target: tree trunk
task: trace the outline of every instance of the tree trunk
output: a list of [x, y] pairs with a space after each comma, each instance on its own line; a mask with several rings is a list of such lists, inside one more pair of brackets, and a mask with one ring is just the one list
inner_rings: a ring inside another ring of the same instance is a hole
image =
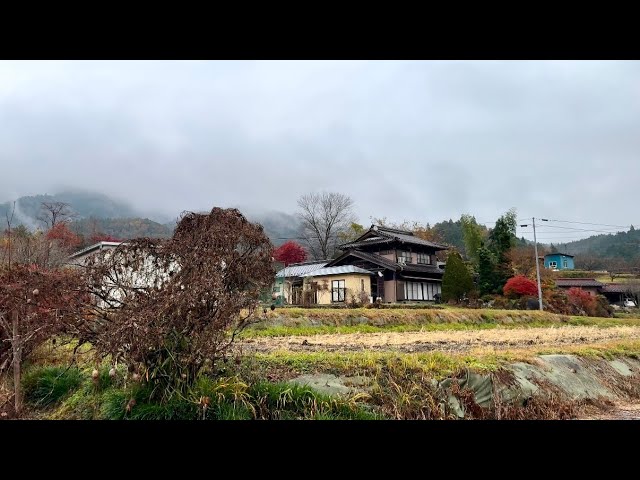
[[13, 354], [14, 376], [14, 388], [15, 410], [16, 418], [20, 416], [22, 405], [21, 374], [22, 340], [19, 331], [18, 316], [18, 312], [16, 309], [13, 313], [13, 321], [12, 344]]

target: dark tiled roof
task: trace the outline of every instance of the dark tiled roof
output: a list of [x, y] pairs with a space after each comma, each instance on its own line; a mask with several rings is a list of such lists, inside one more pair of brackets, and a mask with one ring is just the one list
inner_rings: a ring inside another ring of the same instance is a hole
[[432, 273], [440, 275], [443, 275], [444, 270], [436, 266], [432, 265], [418, 265], [411, 264], [407, 265], [402, 265], [402, 272], [413, 272]]
[[394, 270], [398, 268], [398, 264], [395, 262], [382, 256], [356, 250], [349, 250], [331, 262], [327, 265], [328, 267], [333, 266], [340, 261], [350, 255], [352, 255], [356, 257], [387, 268]]
[[629, 291], [630, 289], [630, 285], [626, 284], [615, 283], [611, 283], [609, 284], [605, 284], [601, 291], [608, 293], [625, 293]]
[[561, 256], [574, 257], [574, 255], [569, 254], [565, 253], [561, 253], [557, 252], [556, 253], [552, 253], [548, 254], [545, 255], [545, 258], [551, 256], [559, 255]]
[[558, 287], [603, 287], [604, 284], [592, 278], [559, 278], [555, 280]]
[[327, 267], [333, 266], [341, 261], [345, 258], [351, 255], [391, 270], [398, 271], [409, 272], [432, 273], [440, 275], [443, 275], [443, 270], [435, 265], [421, 265], [415, 264], [401, 265], [394, 261], [379, 255], [369, 253], [356, 250], [349, 250], [328, 264]]
[[[398, 241], [416, 245], [419, 245], [431, 247], [437, 250], [446, 250], [448, 247], [416, 237], [412, 232], [387, 228], [379, 226], [372, 226], [369, 231], [364, 234], [355, 241], [340, 245], [340, 248], [344, 250], [355, 247], [381, 243], [386, 243], [394, 241]], [[369, 239], [359, 239], [374, 231], [376, 236]]]

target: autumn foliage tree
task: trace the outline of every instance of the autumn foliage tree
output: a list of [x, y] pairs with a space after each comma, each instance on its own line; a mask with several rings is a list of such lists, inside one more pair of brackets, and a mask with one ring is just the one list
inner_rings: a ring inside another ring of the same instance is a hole
[[46, 234], [46, 239], [50, 241], [56, 241], [64, 249], [69, 251], [77, 247], [82, 243], [82, 239], [76, 234], [69, 229], [66, 223], [61, 222], [54, 225]]
[[14, 375], [14, 398], [15, 412], [19, 416], [22, 405], [21, 382], [22, 363], [29, 357], [36, 347], [53, 336], [73, 329], [67, 328], [77, 323], [85, 303], [84, 286], [80, 272], [67, 269], [59, 269], [55, 270], [42, 268], [35, 265], [15, 265], [0, 267], [0, 373], [4, 373], [12, 364]]
[[303, 262], [307, 259], [307, 253], [303, 247], [297, 243], [293, 241], [289, 241], [278, 247], [274, 252], [274, 259], [287, 265], [294, 263], [298, 263]]
[[167, 401], [176, 393], [184, 394], [204, 367], [215, 368], [219, 359], [225, 356], [236, 334], [249, 323], [258, 304], [261, 291], [273, 281], [272, 246], [261, 225], [250, 223], [238, 210], [214, 208], [209, 214], [186, 213], [182, 216], [171, 240], [136, 239], [90, 258], [87, 264], [90, 288], [96, 299], [95, 312], [96, 320], [88, 323], [83, 338], [94, 346], [101, 357], [109, 356], [114, 362], [125, 361], [133, 379], [142, 379], [151, 384], [154, 400]]
[[595, 316], [597, 305], [597, 300], [595, 296], [577, 287], [572, 287], [567, 292], [568, 303], [574, 308], [576, 313], [584, 315]]
[[507, 281], [503, 288], [504, 295], [509, 297], [532, 296], [537, 295], [537, 283], [522, 275], [518, 275], [511, 278]]

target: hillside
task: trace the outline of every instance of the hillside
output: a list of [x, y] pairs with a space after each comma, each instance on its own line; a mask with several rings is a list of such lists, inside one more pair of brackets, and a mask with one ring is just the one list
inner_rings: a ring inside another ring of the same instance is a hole
[[[69, 204], [76, 217], [71, 225], [73, 231], [88, 239], [96, 233], [110, 235], [119, 239], [127, 239], [139, 237], [166, 238], [171, 236], [176, 224], [175, 220], [169, 221], [171, 215], [154, 215], [139, 211], [127, 203], [113, 199], [106, 195], [98, 193], [75, 191], [67, 191], [62, 193], [27, 196], [17, 199], [12, 226], [24, 225], [31, 230], [43, 227], [37, 219], [42, 202], [64, 202]], [[279, 211], [268, 211], [245, 213], [252, 209], [240, 208], [250, 221], [262, 224], [271, 241], [277, 246], [300, 235], [300, 223], [296, 216]], [[5, 228], [5, 214], [10, 213], [13, 207], [13, 200], [0, 204], [0, 220]]]
[[[146, 216], [137, 211], [125, 203], [113, 199], [105, 195], [97, 193], [67, 191], [52, 195], [43, 195], [25, 196], [16, 200], [16, 212], [15, 217], [16, 223], [21, 223], [28, 227], [33, 228], [37, 225], [36, 217], [38, 216], [42, 202], [64, 202], [70, 204], [73, 211], [77, 214], [78, 218], [107, 218], [130, 217]], [[13, 201], [8, 201], [0, 205], [0, 218], [4, 219], [6, 211], [10, 213], [13, 206]]]
[[138, 218], [116, 218], [98, 219], [92, 218], [76, 220], [72, 222], [70, 226], [71, 230], [87, 239], [93, 235], [99, 233], [109, 235], [121, 240], [143, 237], [158, 238], [167, 238], [171, 236], [174, 229], [148, 219]]

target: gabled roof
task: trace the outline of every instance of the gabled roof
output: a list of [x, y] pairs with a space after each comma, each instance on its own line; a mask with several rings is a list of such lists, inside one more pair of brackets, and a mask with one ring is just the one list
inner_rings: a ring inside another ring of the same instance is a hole
[[70, 259], [90, 253], [95, 250], [103, 249], [105, 246], [110, 247], [116, 247], [125, 242], [118, 242], [102, 241], [95, 244], [85, 248], [70, 255], [69, 258]]
[[298, 277], [323, 267], [325, 266], [327, 262], [323, 262], [319, 263], [318, 262], [314, 263], [308, 263], [292, 265], [286, 267], [280, 270], [276, 273], [276, 277], [281, 278], [286, 275], [286, 277]]
[[557, 255], [571, 257], [573, 258], [575, 256], [566, 253], [562, 253], [556, 252], [557, 253], [553, 253], [547, 254], [546, 253], [545, 258], [550, 256], [554, 256]]
[[373, 273], [369, 271], [353, 265], [347, 265], [343, 266], [321, 268], [305, 274], [299, 276], [304, 277], [310, 277], [319, 276], [334, 275], [354, 273], [363, 274], [373, 275]]
[[369, 230], [355, 240], [351, 242], [346, 243], [339, 246], [340, 249], [345, 250], [374, 244], [389, 243], [396, 241], [411, 244], [425, 246], [433, 248], [437, 250], [446, 250], [448, 247], [416, 237], [413, 232], [395, 229], [376, 225], [372, 225]]
[[334, 266], [349, 256], [353, 256], [390, 270], [394, 271], [415, 272], [440, 274], [441, 276], [443, 273], [443, 269], [439, 268], [435, 265], [425, 265], [415, 264], [401, 265], [394, 261], [379, 255], [352, 249], [341, 255], [327, 264], [328, 267]]
[[555, 280], [558, 287], [602, 287], [605, 285], [598, 281], [593, 278], [559, 278]]

